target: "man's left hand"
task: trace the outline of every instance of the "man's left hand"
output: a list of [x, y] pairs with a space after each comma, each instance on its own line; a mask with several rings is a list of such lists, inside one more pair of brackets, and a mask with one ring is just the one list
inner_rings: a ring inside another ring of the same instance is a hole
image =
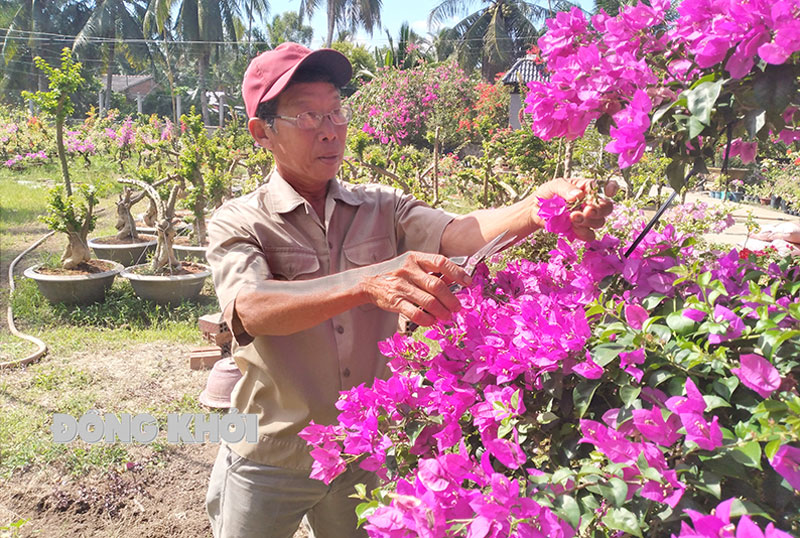
[[[583, 178], [557, 178], [542, 185], [533, 194], [534, 200], [551, 198], [557, 196], [563, 197], [569, 206], [573, 206], [583, 201], [583, 207], [571, 212], [570, 217], [573, 229], [577, 237], [586, 241], [596, 239], [594, 230], [603, 226], [606, 218], [611, 212], [613, 208], [613, 201], [609, 198], [614, 196], [618, 190], [618, 184], [612, 180], [607, 181], [602, 192], [598, 192], [597, 181]], [[538, 227], [543, 227], [544, 223], [538, 215], [539, 207], [535, 202], [533, 219]]]

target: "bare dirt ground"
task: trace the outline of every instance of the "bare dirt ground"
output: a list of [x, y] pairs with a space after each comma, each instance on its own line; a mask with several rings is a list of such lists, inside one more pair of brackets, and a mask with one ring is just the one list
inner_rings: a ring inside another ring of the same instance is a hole
[[[124, 464], [76, 478], [57, 465], [34, 465], [29, 469], [14, 473], [11, 478], [0, 483], [0, 524], [6, 525], [21, 519], [29, 520], [14, 534], [0, 532], [0, 537], [97, 538], [202, 538], [211, 537], [204, 501], [210, 473], [218, 448], [216, 443], [169, 445], [163, 452], [145, 444], [130, 448], [132, 467]], [[195, 371], [188, 368], [188, 353], [192, 346], [158, 342], [113, 349], [86, 350], [57, 358], [46, 356], [43, 361], [55, 361], [88, 374], [93, 379], [89, 389], [98, 392], [93, 407], [100, 412], [145, 412], [157, 402], [180, 409], [205, 387], [208, 371]], [[11, 385], [24, 382], [19, 370], [0, 371], [0, 383]], [[52, 409], [60, 394], [32, 402], [13, 401], [11, 405], [33, 405]], [[302, 527], [294, 538], [306, 538], [308, 534]]]

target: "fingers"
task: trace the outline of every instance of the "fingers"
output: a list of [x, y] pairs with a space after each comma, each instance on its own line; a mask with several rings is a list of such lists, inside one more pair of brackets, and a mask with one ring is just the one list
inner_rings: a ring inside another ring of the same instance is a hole
[[438, 320], [445, 320], [461, 308], [460, 303], [443, 279], [436, 274], [465, 286], [471, 284], [471, 278], [462, 268], [443, 256], [412, 252], [401, 257], [402, 264], [378, 276], [366, 279], [365, 286], [372, 302], [385, 310], [400, 313], [419, 326], [430, 326]]
[[463, 286], [470, 286], [472, 283], [472, 278], [464, 269], [445, 256], [439, 255], [417, 253], [415, 257], [421, 269], [427, 273], [433, 273], [440, 274], [446, 282], [455, 282]]

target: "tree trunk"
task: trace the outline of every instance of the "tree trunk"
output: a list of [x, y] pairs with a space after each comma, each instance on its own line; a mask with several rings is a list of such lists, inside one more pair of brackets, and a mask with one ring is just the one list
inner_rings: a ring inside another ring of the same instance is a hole
[[134, 219], [131, 213], [131, 206], [138, 201], [140, 197], [132, 198], [132, 189], [125, 187], [117, 203], [116, 202], [118, 216], [116, 225], [115, 226], [118, 231], [116, 238], [121, 240], [130, 239], [136, 242], [139, 238]]
[[333, 0], [327, 0], [327, 37], [324, 46], [325, 48], [329, 48], [331, 46], [335, 27], [336, 14], [335, 10], [336, 6], [336, 2]]
[[207, 77], [210, 59], [210, 53], [205, 46], [199, 59], [199, 75], [198, 88], [200, 95], [201, 109], [204, 125], [208, 126], [210, 124], [208, 104], [208, 96], [206, 95], [207, 83]]
[[206, 242], [206, 235], [205, 208], [207, 203], [204, 190], [204, 179], [200, 170], [195, 170], [194, 175], [193, 188], [198, 189], [199, 193], [195, 200], [193, 210], [194, 218], [193, 229], [199, 246], [204, 246]]
[[91, 257], [91, 252], [85, 240], [80, 232], [74, 231], [68, 231], [68, 243], [61, 258], [62, 266], [65, 269], [74, 269], [79, 265], [88, 261]]
[[106, 84], [105, 105], [106, 113], [111, 109], [112, 82], [113, 74], [113, 70], [115, 54], [115, 42], [113, 39], [109, 45], [108, 61], [107, 65]]
[[574, 140], [568, 140], [566, 144], [565, 152], [564, 169], [564, 178], [570, 178], [572, 174], [572, 165], [574, 149]]
[[56, 135], [57, 149], [67, 196], [72, 196], [71, 184], [64, 147], [63, 138], [63, 127], [64, 119], [60, 117], [61, 108], [63, 105], [63, 96], [62, 99], [62, 103], [60, 103], [56, 115]]
[[173, 268], [179, 267], [181, 265], [174, 254], [173, 245], [176, 232], [171, 220], [166, 219], [159, 221], [157, 228], [158, 241], [155, 255], [154, 255], [151, 268], [154, 273], [158, 273], [163, 270], [169, 270], [171, 274]]

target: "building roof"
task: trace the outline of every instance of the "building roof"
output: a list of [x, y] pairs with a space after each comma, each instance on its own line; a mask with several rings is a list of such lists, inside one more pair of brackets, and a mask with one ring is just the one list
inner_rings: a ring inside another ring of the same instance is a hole
[[[114, 92], [125, 93], [137, 86], [143, 83], [151, 81], [153, 79], [152, 75], [124, 75], [112, 74], [112, 91]], [[149, 88], [144, 94], [148, 93], [153, 88]], [[103, 75], [103, 80], [105, 80], [105, 75]]]
[[505, 73], [501, 80], [505, 84], [517, 86], [520, 83], [526, 84], [532, 81], [544, 81], [549, 78], [546, 71], [543, 63], [531, 56], [527, 56], [517, 60], [513, 66]]

